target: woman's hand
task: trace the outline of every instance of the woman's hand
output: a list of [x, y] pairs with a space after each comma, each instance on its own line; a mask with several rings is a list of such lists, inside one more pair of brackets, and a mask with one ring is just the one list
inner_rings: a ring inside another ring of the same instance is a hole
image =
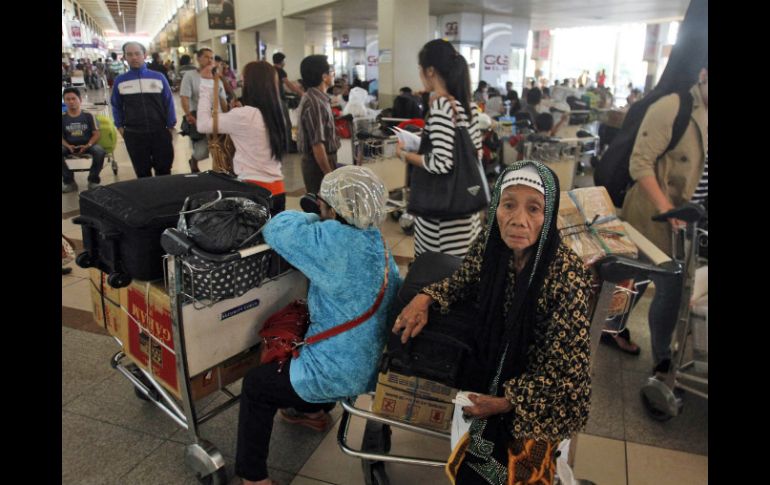
[[397, 141], [396, 150], [396, 156], [400, 158], [403, 151], [403, 149], [405, 145], [401, 140]]
[[473, 394], [469, 394], [468, 397], [474, 404], [473, 406], [466, 406], [462, 408], [463, 412], [470, 416], [483, 419], [494, 415], [507, 413], [513, 409], [513, 405], [504, 397], [496, 397], [487, 395]]
[[392, 330], [397, 335], [402, 328], [401, 342], [405, 345], [409, 338], [417, 336], [428, 322], [428, 310], [433, 300], [430, 296], [423, 294], [417, 294], [401, 312], [397, 318]]

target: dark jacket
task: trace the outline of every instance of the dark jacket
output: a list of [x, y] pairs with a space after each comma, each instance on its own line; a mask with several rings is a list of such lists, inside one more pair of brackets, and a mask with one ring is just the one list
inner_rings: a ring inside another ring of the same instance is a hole
[[176, 117], [172, 94], [166, 77], [161, 73], [149, 70], [145, 64], [140, 69], [132, 69], [116, 78], [111, 99], [114, 121], [117, 128], [124, 128], [128, 131], [139, 132], [153, 132], [168, 128], [173, 128], [176, 124]]

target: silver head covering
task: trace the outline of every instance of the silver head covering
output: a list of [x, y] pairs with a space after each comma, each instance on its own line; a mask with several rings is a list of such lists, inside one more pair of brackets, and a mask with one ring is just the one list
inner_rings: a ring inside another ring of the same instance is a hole
[[378, 176], [368, 168], [359, 166], [345, 166], [335, 170], [324, 177], [318, 195], [349, 223], [356, 227], [363, 229], [373, 226], [380, 226], [386, 217], [387, 192], [384, 184]]

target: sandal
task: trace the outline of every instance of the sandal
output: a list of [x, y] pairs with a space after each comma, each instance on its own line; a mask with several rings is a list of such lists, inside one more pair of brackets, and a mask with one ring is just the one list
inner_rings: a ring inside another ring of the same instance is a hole
[[312, 418], [305, 414], [298, 412], [293, 409], [288, 408], [279, 410], [279, 416], [285, 421], [289, 423], [305, 426], [320, 432], [325, 431], [330, 422], [330, 418], [329, 414], [325, 413], [321, 416], [317, 418]]
[[627, 328], [615, 335], [604, 332], [601, 336], [601, 342], [628, 354], [634, 355], [636, 356], [640, 354], [640, 350], [639, 346], [630, 341], [630, 332]]

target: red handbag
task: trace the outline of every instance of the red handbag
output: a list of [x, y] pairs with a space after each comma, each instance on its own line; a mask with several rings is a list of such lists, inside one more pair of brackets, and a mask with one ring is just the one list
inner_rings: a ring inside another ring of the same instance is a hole
[[298, 358], [300, 348], [337, 335], [353, 328], [367, 320], [376, 313], [383, 299], [388, 284], [389, 268], [387, 247], [385, 247], [385, 272], [383, 282], [373, 306], [357, 318], [341, 324], [306, 339], [304, 338], [310, 323], [310, 317], [307, 305], [304, 300], [296, 300], [268, 318], [259, 333], [263, 340], [263, 350], [260, 363], [265, 364], [276, 361], [282, 366], [290, 357]]

